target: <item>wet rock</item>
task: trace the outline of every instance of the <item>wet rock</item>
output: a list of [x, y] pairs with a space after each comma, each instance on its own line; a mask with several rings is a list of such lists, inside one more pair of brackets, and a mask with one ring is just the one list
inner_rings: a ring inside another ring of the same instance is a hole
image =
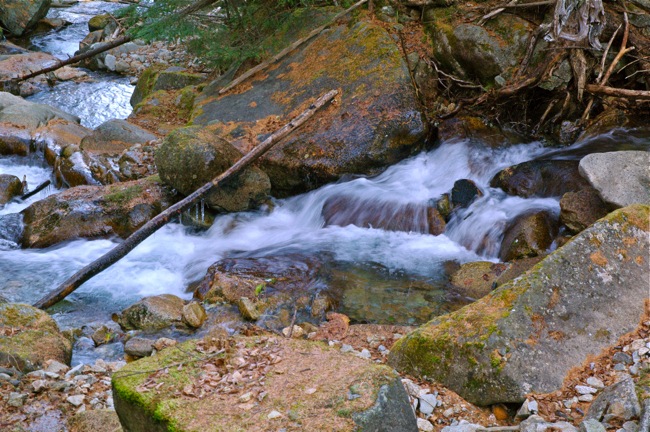
[[598, 397], [592, 402], [586, 415], [586, 419], [591, 419], [608, 423], [613, 419], [627, 421], [639, 417], [641, 413], [641, 407], [635, 389], [635, 385], [631, 376], [624, 374], [621, 380], [615, 384], [606, 387]]
[[537, 196], [542, 197], [561, 196], [568, 192], [574, 192], [589, 186], [588, 182], [579, 174], [577, 161], [553, 160], [555, 161], [531, 161], [512, 166], [501, 171], [490, 181], [490, 186], [503, 189], [507, 194], [525, 197]]
[[114, 323], [108, 323], [101, 325], [92, 332], [91, 338], [95, 344], [95, 346], [99, 346], [113, 342], [121, 336], [121, 332], [119, 327]]
[[482, 196], [483, 194], [476, 184], [472, 180], [462, 179], [455, 182], [451, 192], [451, 201], [455, 208], [456, 207], [466, 208], [477, 198]]
[[256, 303], [247, 297], [241, 297], [237, 302], [238, 308], [243, 318], [250, 321], [257, 321], [261, 315], [260, 311], [258, 311]]
[[17, 177], [9, 174], [0, 174], [0, 206], [8, 202], [15, 197], [21, 195], [23, 189], [21, 180]]
[[51, 120], [59, 118], [70, 122], [79, 123], [79, 118], [54, 107], [48, 105], [30, 102], [6, 92], [0, 92], [0, 122], [8, 123], [15, 126], [22, 126], [28, 129], [35, 129], [46, 124]]
[[136, 144], [141, 144], [156, 139], [156, 136], [145, 130], [124, 120], [114, 119], [106, 122], [97, 127], [91, 134], [83, 138], [81, 142], [81, 149], [92, 154], [105, 154], [116, 155]]
[[646, 261], [648, 242], [650, 207], [635, 205], [612, 213], [574, 237], [572, 241], [549, 255], [529, 272], [497, 289], [485, 297], [457, 311], [435, 319], [396, 342], [389, 353], [389, 364], [403, 372], [437, 381], [453, 390], [467, 400], [478, 405], [523, 402], [525, 395], [533, 392], [546, 393], [555, 391], [561, 387], [567, 372], [601, 350], [615, 344], [620, 336], [636, 328], [645, 306], [638, 300], [645, 295], [645, 281], [650, 276]]
[[[259, 165], [270, 177], [274, 196], [287, 196], [313, 189], [348, 174], [372, 174], [421, 150], [428, 133], [407, 67], [397, 44], [380, 25], [370, 22], [333, 26], [277, 63], [276, 67], [265, 72], [265, 76], [245, 82], [234, 91], [221, 96], [217, 92], [223, 85], [218, 80], [207, 86], [196, 99], [192, 121], [198, 125], [214, 125], [218, 133], [243, 153], [288, 121], [317, 98], [331, 89], [341, 89], [337, 102], [319, 111], [317, 118], [310, 121], [284, 139], [260, 159]], [[325, 11], [315, 8], [301, 13], [300, 32], [310, 27], [309, 22]]]
[[116, 320], [124, 330], [157, 330], [169, 327], [182, 322], [182, 315], [184, 303], [179, 297], [169, 294], [157, 295], [159, 296], [146, 297], [123, 311]]
[[124, 348], [125, 353], [131, 356], [136, 357], [146, 357], [151, 355], [153, 351], [154, 347], [154, 340], [138, 337], [133, 337], [126, 342]]
[[544, 211], [540, 212], [524, 214], [517, 217], [504, 232], [504, 237], [502, 241], [499, 256], [501, 260], [508, 261], [528, 257], [533, 257], [543, 254], [551, 245], [558, 231], [557, 217], [549, 212]]
[[510, 264], [499, 263], [495, 263], [484, 261], [477, 261], [464, 264], [452, 275], [451, 282], [460, 294], [474, 299], [478, 299], [488, 294], [496, 286], [496, 282], [500, 275], [510, 267]]
[[26, 156], [29, 154], [32, 141], [29, 131], [19, 126], [15, 126], [8, 124], [0, 124], [0, 155], [9, 155]]
[[197, 302], [191, 302], [184, 306], [182, 312], [183, 321], [191, 328], [197, 328], [201, 327], [206, 320], [207, 316], [205, 309]]
[[446, 223], [436, 208], [416, 203], [402, 203], [377, 199], [367, 199], [351, 196], [335, 196], [327, 199], [323, 205], [322, 214], [326, 226], [331, 225], [342, 226], [353, 225], [366, 228], [384, 229], [390, 231], [417, 232], [438, 235], [444, 232]]
[[25, 227], [22, 239], [23, 247], [46, 247], [64, 241], [77, 238], [104, 238], [116, 235], [125, 238], [166, 208], [175, 202], [176, 198], [167, 190], [161, 186], [156, 176], [141, 180], [106, 186], [81, 186], [63, 191], [33, 204], [21, 212], [24, 218]]
[[71, 357], [71, 344], [60, 332], [57, 325], [51, 317], [44, 312], [28, 305], [9, 303], [0, 303], [0, 327], [13, 330], [8, 333], [0, 333], [0, 366], [7, 367], [15, 367], [19, 370], [29, 372], [43, 366], [46, 360], [54, 359], [62, 363], [69, 364]]
[[50, 120], [46, 125], [35, 130], [33, 134], [36, 147], [43, 149], [45, 159], [50, 166], [54, 166], [57, 158], [65, 147], [72, 145], [79, 147], [83, 138], [91, 133], [92, 130], [82, 126], [80, 124], [60, 119]]
[[577, 233], [583, 230], [608, 213], [608, 209], [599, 196], [596, 190], [592, 188], [585, 188], [575, 192], [568, 192], [563, 195], [560, 201], [560, 222], [566, 226], [573, 234]]
[[[58, 185], [63, 185], [69, 188], [77, 186], [87, 185], [98, 186], [102, 184], [94, 178], [89, 166], [89, 157], [81, 151], [74, 151], [78, 150], [77, 146], [72, 145], [65, 148], [61, 157], [56, 160], [54, 167], [56, 180]], [[72, 152], [71, 155], [67, 153]]]
[[0, 21], [3, 27], [8, 30], [11, 35], [16, 36], [21, 36], [27, 31], [36, 25], [39, 20], [45, 17], [51, 5], [51, 0], [2, 0], [0, 3]]
[[160, 90], [179, 90], [185, 87], [199, 84], [206, 79], [206, 74], [191, 73], [182, 68], [173, 67], [162, 70], [155, 68], [149, 68], [144, 71], [140, 77], [129, 102], [134, 108], [148, 96], [153, 93]]
[[516, 142], [520, 142], [521, 138], [515, 134], [501, 129], [497, 126], [489, 123], [479, 117], [461, 116], [441, 121], [438, 127], [438, 137], [441, 142], [452, 141], [467, 140], [485, 145], [486, 144], [492, 147], [497, 147], [510, 144]]
[[[227, 373], [240, 382], [236, 391], [224, 391], [216, 389], [200, 399], [178, 397], [179, 392], [193, 393], [192, 386], [187, 384], [195, 381], [196, 375], [207, 371], [204, 362], [196, 361], [196, 341], [190, 341], [181, 345], [179, 350], [168, 350], [126, 365], [121, 371], [113, 375], [112, 385], [116, 411], [124, 428], [131, 431], [150, 431], [156, 428], [166, 429], [172, 424], [179, 430], [195, 428], [200, 420], [200, 430], [252, 430], [260, 426], [264, 429], [272, 423], [274, 430], [289, 427], [297, 419], [311, 431], [329, 430], [335, 421], [338, 429], [367, 431], [384, 430], [417, 432], [416, 420], [398, 375], [388, 367], [333, 350], [322, 344], [298, 339], [268, 338], [263, 339], [239, 337], [229, 343], [236, 347], [228, 349], [233, 358], [248, 357], [246, 345], [262, 353], [271, 349], [278, 360], [257, 371], [263, 378], [261, 386], [252, 389], [248, 382], [249, 373], [243, 368], [228, 371], [217, 366], [219, 372]], [[146, 385], [147, 375], [138, 373], [147, 370], [156, 370], [180, 361], [185, 361], [183, 369], [174, 370], [173, 381], [170, 376], [155, 379], [167, 384], [159, 387], [155, 397], [140, 397], [139, 386]], [[248, 410], [242, 408], [242, 400], [252, 400], [256, 405], [258, 398], [263, 398], [264, 409]], [[319, 371], [313, 374], [286, 373], [300, 368]], [[352, 387], [358, 397], [351, 399], [345, 398]], [[218, 412], [219, 415], [204, 416], [198, 414], [197, 409], [203, 412]], [[305, 394], [305, 388], [316, 388], [316, 392]], [[280, 416], [275, 415], [268, 417], [272, 411], [282, 412]], [[296, 407], [287, 414], [286, 406]], [[166, 408], [173, 399], [173, 409]]]
[[483, 84], [494, 84], [496, 76], [507, 77], [518, 64], [520, 59], [527, 47], [528, 36], [533, 29], [530, 23], [515, 15], [500, 15], [488, 21], [484, 26], [458, 21], [455, 13], [449, 13], [446, 8], [427, 8], [425, 20], [432, 24], [428, 27], [433, 43], [433, 54], [437, 61], [445, 70], [452, 71], [458, 76], [471, 79], [477, 79]]
[[650, 153], [643, 151], [619, 151], [621, 152], [598, 153], [587, 155], [580, 162], [580, 172], [598, 192], [603, 201], [616, 208], [622, 207], [636, 203], [650, 203], [650, 173], [648, 169], [650, 165]]
[[[176, 130], [166, 137], [156, 153], [155, 160], [161, 179], [183, 194], [188, 195], [223, 172], [242, 157], [241, 153], [228, 142], [215, 134], [213, 128], [189, 127]], [[270, 184], [268, 176], [258, 168], [252, 167], [246, 169], [239, 175], [219, 188], [215, 188], [205, 195], [205, 202], [217, 211], [241, 211], [255, 208], [269, 198]]]

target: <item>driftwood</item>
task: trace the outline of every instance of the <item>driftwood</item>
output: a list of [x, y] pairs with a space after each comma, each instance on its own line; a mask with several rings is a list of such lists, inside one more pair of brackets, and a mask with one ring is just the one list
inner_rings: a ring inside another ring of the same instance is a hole
[[35, 303], [35, 307], [45, 309], [57, 303], [73, 292], [85, 282], [118, 261], [139, 244], [170, 221], [174, 217], [179, 215], [214, 187], [219, 187], [226, 181], [237, 174], [261, 156], [280, 140], [296, 129], [314, 115], [317, 110], [325, 105], [338, 94], [338, 90], [332, 90], [322, 96], [308, 108], [280, 129], [272, 134], [223, 173], [198, 189], [184, 199], [173, 205], [152, 219], [131, 235], [123, 242], [110, 251], [91, 263], [84, 267], [50, 293]]
[[586, 91], [593, 94], [600, 95], [631, 99], [650, 101], [650, 91], [639, 90], [625, 89], [599, 85], [590, 84], [585, 87]]
[[36, 188], [33, 190], [22, 195], [19, 199], [23, 201], [31, 197], [37, 193], [41, 191], [51, 184], [51, 180], [47, 180], [41, 184]]
[[336, 15], [327, 23], [315, 29], [306, 36], [295, 41], [290, 45], [271, 58], [250, 69], [239, 77], [228, 84], [219, 91], [220, 95], [225, 93], [252, 76], [280, 60], [300, 46], [322, 32], [325, 29], [330, 26], [341, 18], [357, 8], [367, 2], [369, 0], [362, 0]]
[[[58, 62], [54, 65], [25, 75], [11, 81], [16, 83], [47, 73], [55, 71], [65, 66], [76, 63], [91, 57], [124, 44], [132, 40], [131, 36], [125, 35], [106, 44], [94, 49]], [[218, 0], [201, 0], [190, 5], [173, 15], [174, 19], [178, 19], [193, 13], [216, 2]], [[168, 17], [164, 19], [171, 19]]]

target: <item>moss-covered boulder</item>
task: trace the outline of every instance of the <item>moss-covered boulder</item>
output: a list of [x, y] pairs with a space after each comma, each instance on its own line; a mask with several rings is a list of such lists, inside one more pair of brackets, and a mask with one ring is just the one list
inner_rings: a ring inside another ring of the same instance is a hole
[[51, 0], [2, 0], [0, 3], [0, 22], [3, 28], [7, 29], [10, 34], [14, 36], [21, 36], [27, 31], [36, 25], [38, 21], [46, 16], [51, 4]]
[[644, 299], [647, 295], [647, 282], [650, 275], [648, 261], [650, 206], [636, 205], [613, 212], [576, 236], [568, 243], [548, 256], [523, 276], [503, 285], [484, 298], [457, 311], [435, 319], [399, 340], [390, 351], [389, 363], [400, 371], [440, 382], [474, 404], [483, 405], [505, 402], [521, 402], [529, 392], [549, 393], [560, 389], [568, 371], [617, 341], [620, 336], [636, 328], [644, 310]]
[[175, 197], [161, 185], [157, 176], [145, 179], [106, 186], [81, 186], [69, 189], [37, 202], [22, 211], [25, 227], [22, 240], [23, 247], [46, 247], [64, 241], [80, 238], [104, 238], [114, 236], [125, 238], [176, 201]]
[[179, 90], [189, 86], [197, 85], [203, 82], [206, 78], [206, 74], [196, 73], [191, 73], [184, 69], [179, 67], [171, 67], [164, 70], [154, 67], [145, 70], [140, 77], [129, 102], [134, 108], [148, 96], [156, 91]]
[[[243, 153], [249, 150], [304, 109], [329, 90], [337, 88], [340, 92], [335, 101], [320, 111], [304, 125], [282, 140], [261, 159], [259, 166], [270, 176], [274, 196], [285, 196], [309, 190], [337, 179], [347, 173], [374, 173], [422, 149], [427, 130], [406, 64], [396, 43], [382, 27], [371, 22], [361, 21], [332, 27], [299, 48], [279, 62], [223, 95], [217, 93], [224, 83], [216, 81], [207, 86], [196, 99], [193, 117], [194, 124], [216, 126], [218, 134], [228, 140]], [[319, 11], [301, 11], [306, 21], [299, 27], [304, 34], [309, 31], [313, 21], [308, 15]]]
[[515, 15], [505, 14], [494, 17], [484, 25], [466, 22], [465, 12], [460, 4], [444, 8], [427, 8], [426, 13], [427, 30], [431, 37], [434, 56], [444, 69], [464, 78], [475, 79], [486, 85], [504, 83], [518, 64], [527, 47], [529, 35], [535, 27], [528, 21]]
[[255, 337], [192, 341], [163, 350], [155, 356], [132, 362], [112, 376], [114, 406], [123, 426], [128, 431], [180, 431], [290, 430], [329, 431], [417, 431], [416, 420], [399, 377], [392, 369], [356, 357], [320, 343], [262, 335]]
[[72, 348], [70, 341], [63, 336], [54, 320], [46, 313], [29, 305], [10, 303], [0, 303], [0, 367], [15, 367], [24, 372], [32, 371], [41, 367], [46, 360], [53, 359], [66, 364], [70, 364]]

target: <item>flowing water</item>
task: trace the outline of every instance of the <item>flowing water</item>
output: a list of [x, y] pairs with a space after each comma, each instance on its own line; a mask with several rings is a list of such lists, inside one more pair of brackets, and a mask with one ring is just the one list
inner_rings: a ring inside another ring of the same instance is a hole
[[[422, 280], [443, 290], [445, 277], [444, 266], [447, 261], [466, 262], [480, 260], [498, 261], [499, 246], [507, 223], [522, 213], [537, 209], [559, 213], [559, 198], [520, 198], [505, 195], [503, 191], [489, 187], [491, 177], [505, 167], [537, 158], [578, 159], [588, 153], [621, 149], [650, 149], [650, 137], [647, 131], [617, 130], [561, 150], [547, 148], [536, 142], [495, 149], [470, 141], [451, 141], [393, 166], [375, 178], [361, 178], [329, 185], [303, 195], [275, 202], [274, 209], [218, 216], [209, 230], [201, 231], [176, 223], [169, 224], [154, 234], [115, 265], [92, 279], [50, 311], [63, 328], [79, 327], [83, 323], [105, 319], [144, 296], [169, 293], [189, 299], [188, 286], [202, 279], [210, 265], [225, 257], [272, 257], [295, 253], [306, 256], [327, 256], [356, 270], [357, 275], [380, 269], [386, 279], [369, 287], [370, 294], [349, 301], [376, 303], [369, 307], [380, 310], [390, 303], [417, 304], [435, 309], [434, 301], [445, 301], [444, 295], [413, 299], [412, 292], [395, 288], [397, 279]], [[443, 235], [431, 235], [420, 232], [401, 232], [353, 226], [325, 226], [322, 210], [328, 199], [344, 196], [376, 203], [385, 208], [403, 205], [425, 205], [450, 190], [457, 179], [472, 179], [485, 194], [466, 209], [454, 213]], [[115, 246], [119, 240], [76, 240], [44, 249], [20, 249], [8, 242], [0, 243], [0, 294], [12, 301], [32, 303], [77, 271]], [[92, 83], [59, 85], [52, 91], [36, 96], [35, 100], [56, 105], [82, 116], [84, 124], [95, 125], [107, 118], [120, 117], [120, 97], [128, 101], [129, 89], [123, 79]], [[37, 157], [0, 158], [0, 172], [29, 177], [32, 187], [51, 176], [51, 171]], [[85, 28], [71, 26], [68, 33], [60, 32], [34, 41], [34, 45], [62, 56], [70, 53], [85, 33]], [[51, 12], [72, 21], [71, 14], [92, 16], [108, 4], [93, 2], [80, 4], [81, 12], [72, 8]], [[51, 189], [25, 203], [10, 203], [0, 211], [0, 221], [48, 194]], [[205, 208], [200, 204], [189, 213], [195, 217], [203, 219]], [[406, 316], [399, 322], [414, 323], [415, 318]], [[99, 9], [91, 11], [84, 8], [96, 4]]]

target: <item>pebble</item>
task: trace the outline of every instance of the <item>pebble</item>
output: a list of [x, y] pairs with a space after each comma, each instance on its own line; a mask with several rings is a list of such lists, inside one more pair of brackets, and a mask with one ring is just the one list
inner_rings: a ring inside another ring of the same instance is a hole
[[70, 367], [65, 364], [62, 363], [55, 360], [50, 360], [49, 364], [45, 370], [47, 372], [55, 374], [65, 373], [70, 370]]
[[74, 377], [82, 373], [82, 371], [84, 366], [83, 364], [79, 364], [71, 369], [67, 372], [66, 371], [65, 377], [68, 378]]
[[578, 393], [582, 395], [589, 394], [595, 394], [597, 391], [597, 389], [589, 386], [578, 385], [574, 388]]
[[352, 346], [347, 344], [343, 344], [341, 347], [340, 351], [343, 353], [345, 353], [354, 351], [353, 347]]
[[616, 371], [625, 371], [626, 369], [625, 365], [618, 363], [619, 364], [615, 364], [613, 369]]
[[580, 425], [580, 432], [606, 432], [605, 428], [601, 423], [594, 419], [590, 419], [583, 421]]
[[431, 415], [434, 409], [437, 405], [437, 400], [435, 395], [431, 394], [426, 394], [419, 397], [419, 408], [420, 412], [426, 416]]
[[48, 387], [47, 386], [48, 382], [45, 380], [37, 380], [33, 382], [32, 382], [31, 386], [32, 386], [33, 391], [37, 393]]
[[589, 402], [593, 401], [594, 397], [592, 394], [585, 394], [578, 397], [578, 400], [582, 402]]
[[11, 379], [11, 376], [5, 373], [0, 373], [0, 381], [7, 381]]
[[626, 364], [630, 365], [634, 363], [633, 360], [632, 356], [626, 353], [622, 352], [618, 352], [613, 355], [612, 360], [615, 364]]
[[80, 406], [82, 405], [85, 398], [85, 396], [83, 395], [72, 395], [74, 396], [70, 396], [65, 400], [71, 404], [76, 407]]
[[275, 410], [272, 410], [267, 416], [267, 418], [271, 420], [274, 419], [282, 417], [282, 414], [279, 412]]
[[11, 392], [7, 401], [7, 405], [14, 407], [19, 407], [23, 406], [23, 405], [26, 400], [28, 395], [16, 392]]
[[419, 431], [428, 432], [432, 432], [434, 429], [433, 425], [427, 420], [421, 418], [417, 418], [417, 426]]
[[605, 387], [603, 381], [595, 377], [589, 377], [586, 381], [587, 385], [588, 385], [594, 388], [601, 389]]
[[369, 359], [371, 358], [371, 354], [369, 350], [364, 348], [361, 352], [356, 354], [357, 357], [365, 359]]

